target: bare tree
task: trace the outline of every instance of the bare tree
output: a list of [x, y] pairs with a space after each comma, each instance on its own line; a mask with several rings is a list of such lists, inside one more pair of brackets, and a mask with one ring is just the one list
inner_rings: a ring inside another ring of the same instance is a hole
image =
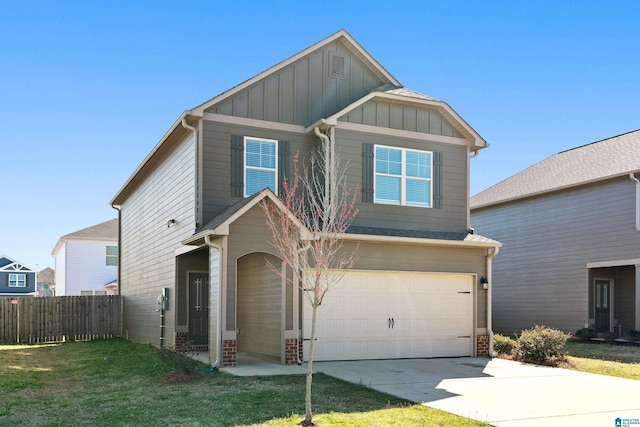
[[357, 188], [350, 190], [345, 179], [345, 169], [341, 166], [335, 150], [333, 133], [330, 129], [328, 134], [322, 133], [316, 128], [316, 135], [320, 138], [321, 144], [313, 154], [309, 164], [301, 174], [298, 155], [294, 159], [294, 175], [284, 182], [280, 198], [284, 204], [284, 208], [263, 200], [262, 206], [273, 237], [272, 244], [282, 259], [290, 268], [292, 276], [272, 265], [273, 270], [285, 278], [289, 284], [298, 286], [307, 299], [312, 310], [311, 332], [307, 362], [305, 403], [306, 409], [305, 419], [300, 423], [305, 426], [314, 425], [312, 419], [311, 392], [317, 311], [331, 287], [342, 279], [347, 270], [353, 266], [357, 258], [357, 246], [351, 249], [344, 247], [343, 236], [359, 211], [355, 207]]

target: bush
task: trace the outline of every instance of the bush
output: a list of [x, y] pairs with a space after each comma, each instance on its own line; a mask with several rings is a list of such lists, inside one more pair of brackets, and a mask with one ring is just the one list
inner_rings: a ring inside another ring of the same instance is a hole
[[508, 355], [512, 354], [514, 349], [516, 346], [516, 341], [509, 337], [498, 334], [494, 335], [493, 348], [495, 353], [502, 354], [508, 354]]
[[584, 328], [577, 330], [574, 334], [575, 338], [579, 340], [586, 341], [596, 337], [596, 330], [593, 328]]
[[565, 346], [567, 339], [571, 336], [559, 330], [537, 325], [534, 328], [523, 331], [517, 341], [516, 348], [516, 354], [521, 359], [536, 362], [549, 362], [565, 356]]

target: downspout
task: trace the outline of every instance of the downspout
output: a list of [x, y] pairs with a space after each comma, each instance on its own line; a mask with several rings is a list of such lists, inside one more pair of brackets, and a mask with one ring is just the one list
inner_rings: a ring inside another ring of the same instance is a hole
[[474, 158], [478, 156], [479, 152], [478, 150], [473, 150], [475, 151], [470, 152], [469, 159], [470, 159]]
[[633, 172], [629, 174], [631, 180], [635, 182], [636, 184], [636, 211], [635, 226], [637, 231], [640, 231], [640, 181], [636, 178], [634, 173]]
[[486, 263], [488, 285], [487, 294], [487, 328], [489, 336], [489, 357], [493, 358], [495, 355], [493, 351], [493, 346], [494, 336], [492, 328], [492, 284], [493, 286], [492, 277], [492, 261], [494, 257], [498, 255], [499, 251], [499, 247], [495, 247], [490, 249], [487, 256], [487, 265]]
[[217, 312], [217, 321], [218, 335], [216, 345], [216, 355], [217, 359], [211, 363], [211, 369], [218, 367], [221, 363], [222, 335], [222, 294], [221, 290], [223, 278], [222, 276], [223, 266], [223, 248], [211, 241], [211, 236], [207, 234], [204, 236], [205, 242], [207, 246], [218, 251], [219, 255], [219, 281], [218, 285]]

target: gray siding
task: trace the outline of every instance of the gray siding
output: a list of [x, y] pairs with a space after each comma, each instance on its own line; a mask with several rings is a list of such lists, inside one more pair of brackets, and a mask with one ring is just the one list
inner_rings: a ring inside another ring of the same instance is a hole
[[442, 153], [442, 209], [390, 205], [371, 203], [363, 203], [359, 199], [357, 206], [359, 212], [352, 225], [439, 231], [449, 231], [462, 232], [467, 230], [467, 150], [466, 146], [378, 135], [345, 130], [337, 128], [336, 133], [336, 144], [341, 160], [347, 167], [347, 178], [349, 185], [362, 189], [362, 143], [369, 143], [432, 151]]
[[[486, 260], [487, 250], [477, 249], [434, 247], [429, 247], [416, 245], [361, 242], [357, 250], [358, 260], [353, 269], [388, 271], [404, 271], [475, 274], [479, 277], [486, 276]], [[487, 291], [483, 290], [480, 284], [476, 282], [475, 321], [476, 328], [486, 328], [486, 301]], [[351, 245], [346, 245], [347, 249], [351, 248]]]
[[493, 279], [493, 308], [494, 330], [501, 332], [514, 332], [540, 323], [572, 332], [586, 324], [588, 311], [588, 280], [587, 263], [627, 259], [640, 258], [640, 234], [635, 229], [635, 185], [627, 177], [564, 191], [472, 211], [471, 224], [479, 234], [487, 236], [504, 243], [500, 253], [494, 260]]
[[231, 197], [231, 135], [240, 135], [279, 140], [289, 142], [290, 161], [298, 153], [301, 159], [309, 159], [313, 147], [318, 138], [295, 133], [227, 124], [209, 121], [204, 121], [203, 142], [203, 193], [204, 197], [203, 218], [205, 223], [210, 220], [231, 204], [241, 199], [237, 197]]
[[[370, 92], [384, 83], [355, 55], [340, 41], [336, 41], [316, 51], [274, 74], [267, 77], [229, 99], [210, 107], [205, 111], [220, 114], [306, 126], [341, 109]], [[345, 59], [345, 77], [331, 77], [332, 54], [337, 54]]]
[[462, 138], [463, 136], [456, 128], [435, 109], [419, 108], [386, 102], [376, 101], [369, 101], [362, 106], [351, 111], [345, 116], [340, 119], [340, 121], [416, 132]]
[[[159, 159], [156, 167], [121, 206], [121, 271], [120, 284], [124, 307], [124, 326], [130, 339], [158, 344], [160, 333], [160, 317], [156, 300], [163, 287], [170, 288], [170, 307], [166, 314], [166, 345], [173, 345], [176, 319], [175, 291], [176, 271], [175, 250], [182, 247], [181, 241], [193, 234], [195, 227], [195, 156], [193, 135], [176, 144], [173, 150], [166, 157]], [[166, 222], [171, 219], [176, 219], [176, 223], [168, 227]]]

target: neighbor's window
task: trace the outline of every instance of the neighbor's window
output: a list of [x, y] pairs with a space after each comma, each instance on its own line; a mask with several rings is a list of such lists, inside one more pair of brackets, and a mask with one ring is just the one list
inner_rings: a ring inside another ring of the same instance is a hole
[[381, 146], [375, 146], [375, 181], [374, 186], [375, 202], [393, 204], [430, 207], [432, 196], [432, 152]]
[[277, 171], [277, 141], [273, 140], [261, 139], [249, 137], [244, 137], [245, 147], [244, 171], [245, 175], [244, 179], [245, 185], [245, 197], [250, 196], [263, 189], [269, 187], [273, 192], [277, 194], [277, 187], [276, 183]]
[[26, 287], [26, 274], [9, 274], [8, 278], [9, 282], [9, 287]]
[[116, 246], [107, 246], [106, 249], [106, 265], [109, 266], [117, 266], [118, 264], [118, 247]]

